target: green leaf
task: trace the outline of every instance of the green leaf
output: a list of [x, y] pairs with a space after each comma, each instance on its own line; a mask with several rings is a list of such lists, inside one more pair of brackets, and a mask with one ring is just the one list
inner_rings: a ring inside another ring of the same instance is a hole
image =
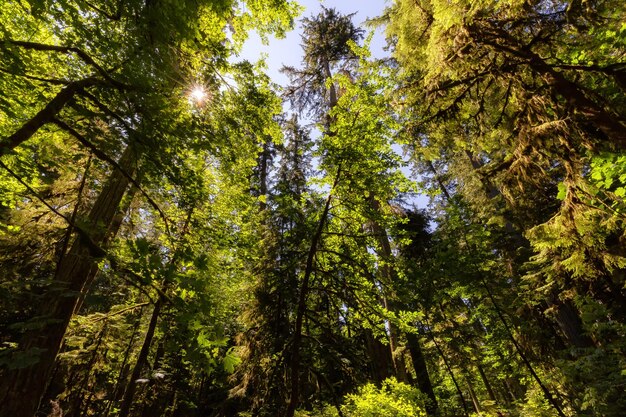
[[567, 193], [567, 189], [566, 185], [562, 182], [558, 184], [558, 192], [556, 198], [562, 201], [566, 198]]

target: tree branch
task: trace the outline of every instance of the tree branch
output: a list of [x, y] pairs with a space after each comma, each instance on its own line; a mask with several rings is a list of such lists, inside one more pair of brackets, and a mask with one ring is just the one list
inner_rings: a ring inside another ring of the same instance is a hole
[[12, 135], [7, 138], [0, 141], [0, 157], [6, 154], [22, 143], [29, 139], [44, 125], [52, 121], [52, 120], [74, 96], [78, 92], [86, 87], [94, 85], [100, 82], [97, 78], [90, 77], [77, 81], [71, 82], [56, 95], [47, 105], [28, 121]]
[[31, 194], [51, 211], [62, 219], [75, 230], [88, 248], [90, 255], [101, 259], [106, 253], [106, 251], [93, 241], [89, 235], [89, 233], [78, 225], [73, 222], [74, 221], [61, 213], [51, 205], [35, 190], [10, 168], [0, 160], [0, 166], [25, 187]]
[[95, 156], [104, 161], [109, 163], [125, 177], [129, 180], [129, 182], [139, 190], [141, 194], [143, 194], [149, 204], [156, 210], [163, 221], [168, 235], [170, 235], [169, 221], [168, 221], [167, 217], [163, 211], [158, 205], [133, 177], [129, 174], [113, 159], [107, 155], [74, 129], [65, 123], [58, 119], [55, 118], [51, 121], [67, 132], [78, 140], [79, 142], [92, 151]]
[[0, 72], [1, 72], [18, 77], [26, 78], [27, 79], [51, 84], [62, 85], [68, 85], [68, 81], [63, 80], [59, 79], [53, 79], [17, 73], [9, 70], [5, 68], [0, 68]]
[[125, 90], [132, 89], [132, 87], [116, 80], [111, 77], [108, 71], [103, 68], [88, 54], [82, 50], [76, 47], [58, 46], [25, 41], [20, 41], [8, 39], [5, 39], [4, 42], [26, 49], [40, 51], [46, 51], [59, 52], [68, 54], [72, 53], [78, 56], [82, 61], [91, 66], [109, 83], [114, 87]]

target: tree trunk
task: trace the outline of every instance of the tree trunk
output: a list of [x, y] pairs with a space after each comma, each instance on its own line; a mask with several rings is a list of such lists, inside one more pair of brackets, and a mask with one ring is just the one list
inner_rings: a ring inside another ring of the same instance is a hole
[[[45, 322], [40, 329], [26, 331], [20, 343], [20, 351], [39, 354], [39, 361], [31, 366], [7, 372], [0, 381], [0, 401], [3, 405], [0, 411], [0, 417], [33, 417], [38, 407], [47, 385], [49, 377], [77, 302], [83, 291], [85, 284], [93, 269], [97, 267], [97, 259], [104, 255], [100, 246], [106, 237], [108, 228], [113, 220], [122, 199], [129, 184], [128, 178], [119, 171], [114, 169], [92, 208], [88, 218], [89, 230], [74, 240], [70, 250], [61, 261], [51, 289], [44, 295], [39, 316], [45, 318]], [[118, 164], [130, 175], [134, 175], [136, 168], [137, 154], [131, 147], [127, 147]]]
[[136, 383], [140, 376], [144, 366], [146, 364], [152, 342], [158, 321], [163, 301], [162, 297], [160, 295], [155, 304], [144, 340], [143, 344], [125, 390], [118, 417], [128, 417], [133, 402], [137, 384]]
[[413, 333], [407, 333], [406, 336], [407, 340], [407, 344], [412, 361], [416, 376], [418, 387], [422, 392], [428, 396], [429, 401], [426, 405], [426, 410], [429, 415], [435, 415], [437, 411], [438, 405], [426, 364], [422, 349], [417, 335]]
[[481, 411], [480, 403], [476, 394], [474, 390], [472, 381], [469, 375], [469, 372], [465, 371], [465, 377], [468, 389], [468, 391], [470, 395], [475, 412], [480, 415]]
[[[377, 251], [379, 256], [383, 261], [379, 268], [383, 284], [382, 289], [382, 299], [385, 309], [393, 312], [397, 311], [393, 287], [393, 283], [397, 280], [397, 272], [394, 265], [394, 259], [389, 238], [386, 230], [375, 219], [371, 219], [372, 230], [380, 246]], [[408, 382], [406, 367], [401, 353], [399, 350], [399, 331], [395, 323], [389, 322], [389, 346], [394, 367], [396, 378], [402, 382]], [[369, 199], [371, 208], [375, 214], [380, 213], [380, 204], [372, 194]]]
[[290, 367], [291, 369], [291, 376], [290, 380], [291, 386], [290, 400], [285, 413], [285, 417], [293, 417], [299, 402], [300, 350], [303, 324], [306, 308], [306, 302], [308, 295], [310, 278], [313, 271], [314, 261], [322, 235], [329, 213], [334, 191], [339, 182], [341, 175], [341, 166], [339, 166], [334, 181], [333, 186], [329, 192], [316, 232], [312, 238], [307, 257], [303, 279], [300, 287], [294, 334], [292, 342]]
[[126, 375], [128, 371], [128, 361], [132, 348], [134, 344], [135, 337], [137, 336], [141, 322], [143, 306], [138, 314], [138, 317], [133, 327], [133, 331], [124, 354], [123, 360], [120, 367], [120, 371], [117, 378], [113, 392], [110, 395], [109, 400], [102, 415], [106, 417], [108, 416], [110, 409], [113, 403], [117, 401], [119, 392]]
[[366, 328], [364, 335], [367, 350], [370, 361], [370, 369], [372, 374], [372, 378], [378, 383], [380, 383], [391, 376], [393, 367], [392, 360], [389, 348], [373, 336], [372, 331]]
[[563, 301], [555, 300], [555, 304], [557, 308], [556, 320], [568, 343], [577, 348], [587, 348], [595, 346], [592, 339], [584, 333], [582, 321], [574, 305], [568, 300]]
[[566, 417], [559, 404], [550, 391], [536, 372], [534, 368], [526, 356], [523, 350], [515, 338], [512, 331], [492, 293], [484, 278], [483, 277], [482, 283], [501, 323], [502, 323], [508, 337], [514, 346], [518, 354], [533, 378], [541, 389], [546, 399], [555, 410], [560, 417]]
[[465, 398], [459, 385], [456, 379], [453, 371], [449, 363], [445, 354], [437, 342], [434, 336], [431, 333], [430, 337], [434, 344], [437, 351], [441, 357], [444, 363], [446, 369], [452, 380], [455, 387], [463, 408], [465, 416], [469, 416], [469, 412]]
[[476, 365], [484, 385], [488, 393], [490, 400], [494, 402], [495, 403], [497, 403], [497, 398], [489, 380], [479, 360]]
[[[122, 207], [117, 212], [108, 228], [108, 231], [102, 242], [101, 246], [107, 246], [110, 240], [115, 238], [123, 223], [124, 218], [129, 210], [133, 199], [138, 190], [137, 186], [131, 186], [127, 192], [124, 199], [121, 203]], [[84, 289], [80, 295], [75, 307], [73, 314], [79, 314], [80, 311], [84, 303], [85, 298], [89, 292], [93, 283], [99, 272], [99, 268], [93, 268], [90, 272], [85, 281]], [[136, 180], [139, 184], [141, 177], [141, 173], [138, 173]]]

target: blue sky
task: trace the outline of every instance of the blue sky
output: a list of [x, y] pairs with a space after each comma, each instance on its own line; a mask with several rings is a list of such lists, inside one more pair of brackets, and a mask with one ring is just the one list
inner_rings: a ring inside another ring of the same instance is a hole
[[[300, 27], [299, 22], [296, 29], [289, 33], [285, 39], [270, 39], [269, 45], [263, 45], [258, 37], [254, 33], [246, 43], [240, 57], [254, 62], [258, 60], [262, 53], [266, 54], [266, 61], [268, 65], [268, 73], [275, 83], [285, 86], [287, 79], [279, 71], [283, 65], [300, 66], [302, 55], [300, 44]], [[322, 5], [328, 8], [333, 8], [345, 14], [356, 13], [353, 19], [355, 24], [360, 25], [369, 18], [380, 16], [388, 1], [382, 0], [329, 0], [325, 1], [313, 0], [297, 0], [300, 4], [306, 8], [301, 17], [307, 17], [319, 13]], [[384, 44], [383, 37], [379, 32], [372, 42], [372, 50], [375, 56], [381, 55]]]

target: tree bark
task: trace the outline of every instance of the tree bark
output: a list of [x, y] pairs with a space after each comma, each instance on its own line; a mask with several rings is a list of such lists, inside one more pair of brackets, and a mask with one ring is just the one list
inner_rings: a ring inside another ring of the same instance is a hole
[[497, 398], [489, 380], [484, 370], [484, 369], [479, 360], [476, 365], [484, 385], [488, 393], [490, 400], [496, 403], [497, 403]]
[[[394, 265], [394, 257], [391, 248], [390, 240], [386, 230], [375, 219], [371, 219], [372, 230], [378, 241], [379, 247], [377, 251], [383, 261], [379, 268], [383, 283], [381, 295], [384, 307], [389, 311], [396, 312], [395, 297], [393, 289], [393, 284], [397, 279], [397, 272]], [[408, 380], [405, 363], [399, 351], [399, 330], [394, 323], [389, 322], [389, 346], [395, 371], [395, 375], [398, 380], [406, 383]], [[372, 194], [369, 199], [371, 208], [375, 214], [380, 213], [380, 204]]]
[[584, 333], [582, 321], [577, 310], [570, 300], [563, 301], [557, 300], [553, 300], [556, 307], [556, 320], [568, 343], [577, 348], [589, 348], [594, 346], [593, 340], [589, 336]]
[[407, 344], [412, 361], [414, 370], [415, 370], [418, 387], [423, 393], [427, 395], [430, 401], [426, 405], [426, 410], [429, 415], [435, 415], [437, 411], [438, 405], [436, 397], [434, 393], [433, 386], [430, 378], [421, 346], [417, 335], [413, 333], [407, 333], [406, 336], [407, 340]]
[[[4, 405], [0, 411], [0, 417], [33, 417], [38, 407], [47, 385], [49, 377], [77, 302], [83, 291], [87, 280], [97, 266], [97, 259], [104, 255], [100, 246], [106, 237], [107, 230], [113, 219], [129, 184], [129, 179], [118, 170], [113, 170], [107, 182], [88, 215], [89, 237], [76, 237], [69, 251], [62, 259], [53, 282], [53, 286], [44, 296], [39, 314], [45, 321], [40, 329], [30, 330], [25, 333], [19, 345], [19, 351], [39, 354], [39, 361], [31, 366], [7, 372], [0, 381], [0, 403]], [[134, 174], [137, 163], [137, 154], [131, 147], [127, 147], [120, 160], [119, 164], [127, 173]]]
[[370, 361], [370, 369], [372, 374], [372, 378], [378, 383], [379, 383], [393, 375], [392, 374], [393, 364], [389, 348], [376, 338], [375, 338], [370, 329], [366, 329], [364, 335], [367, 350]]

